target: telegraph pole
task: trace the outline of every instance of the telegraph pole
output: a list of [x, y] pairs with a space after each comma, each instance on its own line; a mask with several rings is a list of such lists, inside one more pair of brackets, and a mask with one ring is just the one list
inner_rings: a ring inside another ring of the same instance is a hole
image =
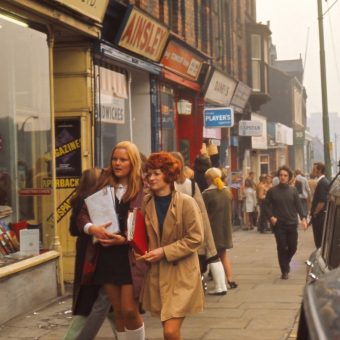
[[331, 171], [330, 148], [330, 142], [329, 123], [328, 108], [327, 93], [326, 70], [325, 58], [324, 41], [323, 19], [322, 4], [322, 0], [318, 0], [318, 17], [319, 31], [320, 53], [320, 65], [321, 79], [322, 101], [322, 108], [323, 126], [324, 152], [324, 156], [326, 171], [326, 177], [331, 178]]

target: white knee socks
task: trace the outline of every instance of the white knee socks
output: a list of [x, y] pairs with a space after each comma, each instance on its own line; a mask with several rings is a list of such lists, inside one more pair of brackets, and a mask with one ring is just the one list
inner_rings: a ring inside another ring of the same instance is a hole
[[126, 340], [145, 340], [145, 335], [144, 322], [143, 324], [140, 328], [133, 330], [129, 330], [125, 328]]

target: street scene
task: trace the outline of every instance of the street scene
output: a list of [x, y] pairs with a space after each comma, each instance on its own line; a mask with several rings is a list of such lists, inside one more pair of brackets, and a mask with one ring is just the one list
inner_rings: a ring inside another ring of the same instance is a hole
[[339, 62], [340, 2], [336, 0], [42, 0], [1, 0], [0, 8], [0, 339], [123, 340], [241, 339], [296, 340], [336, 339], [340, 337], [340, 309], [337, 301], [340, 294], [340, 73]]
[[[271, 233], [265, 234], [260, 234], [255, 231], [244, 231], [239, 229], [234, 232], [234, 248], [229, 252], [233, 266], [235, 279], [239, 284], [238, 289], [229, 289], [225, 296], [214, 296], [206, 295], [206, 303], [204, 312], [188, 318], [183, 323], [183, 338], [188, 339], [266, 339], [271, 340], [296, 339], [297, 333], [297, 320], [302, 297], [303, 288], [306, 278], [305, 262], [314, 247], [312, 233], [310, 229], [306, 231], [299, 230], [299, 243], [297, 253], [293, 260], [290, 281], [281, 281], [276, 255], [275, 239]], [[71, 320], [71, 296], [68, 290], [67, 295], [40, 309], [34, 310], [1, 326], [1, 339], [30, 339], [53, 340], [62, 339], [65, 335]], [[162, 339], [162, 329], [158, 319], [151, 317], [148, 313], [144, 316], [145, 322], [147, 339]], [[112, 339], [112, 332], [109, 322], [105, 321], [96, 338], [97, 339]], [[208, 281], [209, 290], [213, 282]]]

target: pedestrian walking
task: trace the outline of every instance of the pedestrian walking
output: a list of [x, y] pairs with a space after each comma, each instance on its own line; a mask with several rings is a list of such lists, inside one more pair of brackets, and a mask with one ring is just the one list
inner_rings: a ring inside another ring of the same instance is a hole
[[207, 270], [208, 264], [210, 269], [214, 283], [214, 289], [209, 291], [208, 294], [213, 295], [225, 295], [227, 292], [224, 269], [222, 264], [218, 256], [213, 237], [208, 215], [202, 195], [197, 184], [193, 178], [190, 179], [186, 178], [184, 171], [184, 159], [180, 152], [172, 152], [171, 155], [175, 157], [180, 163], [181, 170], [178, 178], [175, 182], [175, 189], [180, 192], [184, 193], [194, 198], [201, 212], [204, 231], [204, 242], [198, 251], [200, 263], [201, 276], [204, 283], [204, 274]]
[[326, 208], [327, 198], [329, 187], [329, 182], [325, 175], [325, 166], [322, 162], [314, 163], [312, 171], [313, 177], [317, 178], [317, 183], [313, 197], [311, 208], [311, 214], [310, 212], [314, 239], [314, 241], [316, 248], [320, 248], [321, 246], [323, 231], [323, 226], [326, 212]]
[[256, 190], [254, 190], [254, 184], [248, 179], [245, 180], [244, 189], [244, 207], [246, 227], [243, 229], [249, 230], [253, 229], [256, 224], [256, 209], [257, 203], [256, 194]]
[[78, 222], [78, 229], [94, 237], [99, 241], [95, 244], [91, 243], [92, 247], [87, 249], [85, 260], [82, 283], [93, 283], [103, 287], [113, 307], [118, 339], [141, 340], [145, 339], [143, 321], [139, 313], [138, 305], [135, 300], [133, 285], [132, 269], [130, 265], [129, 254], [130, 248], [126, 238], [127, 219], [129, 210], [139, 205], [143, 191], [141, 176], [141, 161], [139, 151], [133, 143], [125, 141], [119, 143], [112, 149], [110, 166], [104, 170], [98, 181], [97, 191], [109, 185], [114, 187], [115, 197], [115, 206], [120, 232], [115, 234], [108, 232], [105, 228], [112, 223], [97, 225], [92, 224], [87, 209], [82, 209]]
[[306, 217], [304, 214], [298, 193], [295, 187], [289, 184], [293, 176], [292, 170], [285, 166], [281, 166], [278, 170], [278, 174], [280, 182], [279, 184], [269, 189], [269, 190], [264, 201], [263, 207], [272, 225], [277, 245], [278, 258], [281, 271], [281, 279], [286, 280], [290, 271], [290, 262], [297, 250], [298, 234], [297, 230], [298, 224], [298, 214], [300, 217], [302, 226], [305, 231], [307, 228]]
[[72, 310], [73, 316], [71, 324], [63, 340], [74, 340], [78, 339], [85, 340], [90, 340], [94, 339], [106, 316], [107, 317], [115, 334], [115, 330], [113, 313], [109, 313], [111, 304], [107, 296], [100, 286], [95, 284], [83, 285], [81, 283], [82, 271], [84, 265], [86, 250], [90, 242], [92, 244], [92, 237], [80, 231], [77, 226], [77, 222], [78, 216], [84, 204], [84, 199], [95, 192], [96, 185], [101, 173], [101, 169], [97, 168], [92, 168], [84, 171], [80, 179], [79, 186], [77, 187], [76, 192], [71, 201], [72, 210], [69, 229], [71, 235], [77, 237], [76, 245], [75, 272], [73, 286], [73, 299]]
[[219, 257], [223, 265], [228, 284], [231, 289], [235, 288], [239, 285], [233, 280], [232, 268], [230, 260], [227, 254], [227, 250], [233, 248], [232, 235], [232, 195], [229, 188], [225, 187], [221, 178], [222, 174], [221, 170], [217, 168], [211, 168], [206, 171], [205, 175], [208, 185], [208, 187], [202, 194], [208, 214], [211, 227], [215, 243]]
[[259, 216], [257, 224], [258, 228], [258, 232], [263, 233], [265, 233], [268, 229], [268, 219], [266, 215], [265, 216], [265, 211], [263, 207], [263, 204], [266, 197], [267, 191], [269, 190], [268, 185], [267, 179], [265, 174], [262, 174], [259, 178], [259, 183], [257, 184], [256, 191], [256, 195], [259, 208], [260, 212], [259, 211]]
[[308, 214], [307, 205], [307, 201], [310, 196], [311, 198], [311, 191], [308, 182], [307, 178], [303, 175], [302, 171], [296, 168], [295, 173], [295, 187], [297, 188], [302, 206], [304, 213], [305, 216], [309, 215]]
[[146, 275], [142, 291], [141, 299], [143, 308], [160, 317], [163, 327], [164, 340], [181, 340], [181, 326], [186, 316], [203, 310], [204, 296], [201, 281], [199, 263], [197, 251], [203, 241], [203, 229], [201, 213], [194, 199], [188, 195], [182, 193], [175, 190], [174, 183], [180, 174], [180, 164], [170, 153], [164, 152], [150, 154], [146, 164], [147, 179], [151, 192], [144, 197], [142, 210], [144, 214], [147, 234], [149, 251], [138, 259], [149, 262], [149, 269]]

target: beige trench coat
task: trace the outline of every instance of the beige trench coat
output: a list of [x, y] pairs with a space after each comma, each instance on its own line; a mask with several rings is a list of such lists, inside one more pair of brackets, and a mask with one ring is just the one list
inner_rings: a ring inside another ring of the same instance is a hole
[[169, 208], [164, 221], [162, 239], [160, 237], [157, 215], [154, 200], [152, 195], [145, 195], [142, 210], [144, 214], [148, 240], [149, 244], [149, 250], [161, 247], [164, 249], [165, 257], [159, 262], [151, 264], [144, 280], [141, 296], [141, 300], [143, 307], [154, 315], [159, 315], [162, 321], [178, 317], [184, 317], [189, 314], [202, 311], [204, 303], [204, 295], [202, 287], [197, 250], [203, 242], [203, 229], [201, 213], [194, 199], [187, 195], [174, 191], [172, 197]]

